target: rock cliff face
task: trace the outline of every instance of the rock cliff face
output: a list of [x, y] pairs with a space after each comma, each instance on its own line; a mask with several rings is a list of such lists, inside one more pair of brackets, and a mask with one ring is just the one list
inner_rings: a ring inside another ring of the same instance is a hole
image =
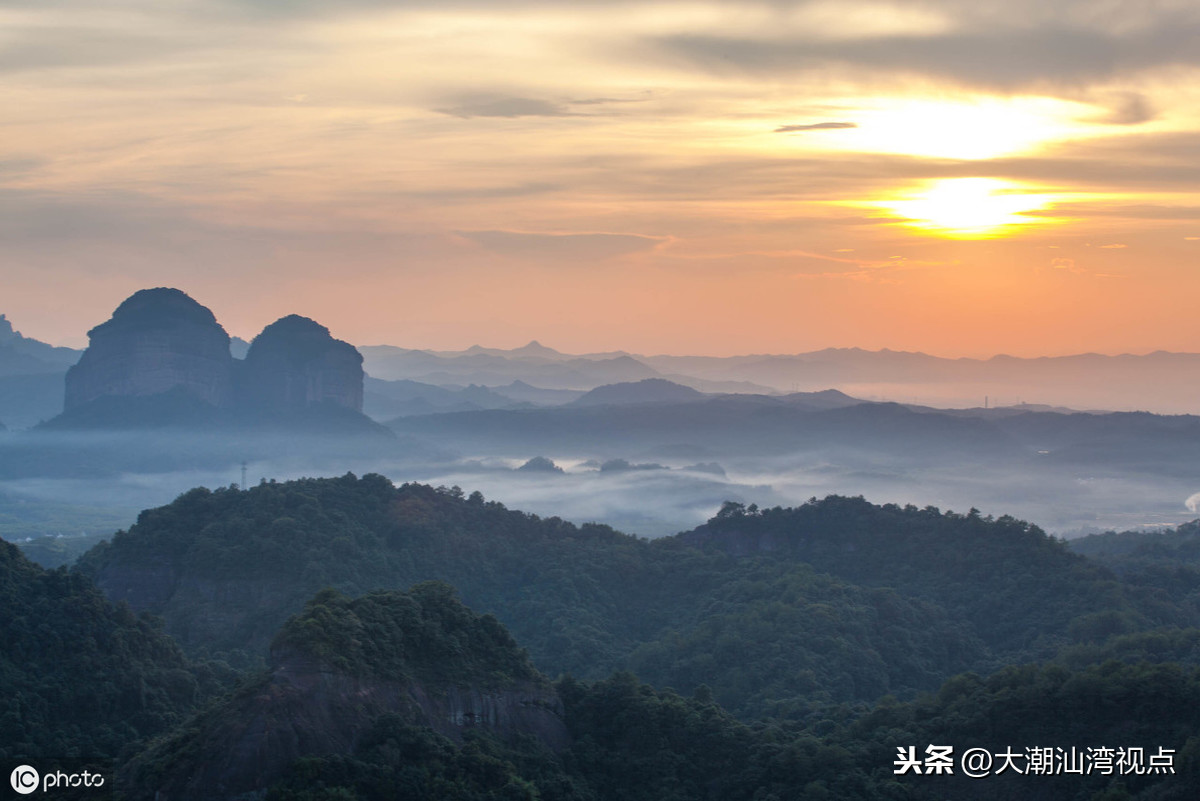
[[210, 311], [178, 289], [157, 288], [138, 291], [118, 307], [110, 320], [89, 331], [90, 345], [78, 362], [68, 370], [66, 378], [65, 407], [68, 411], [105, 396], [145, 396], [158, 395], [177, 388], [217, 408], [225, 408], [233, 405], [232, 364], [229, 348], [229, 337]]
[[266, 327], [251, 344], [242, 368], [239, 384], [239, 400], [251, 408], [291, 411], [331, 404], [362, 412], [364, 375], [361, 355], [351, 344], [333, 338], [327, 328], [310, 319], [296, 315], [289, 315]]
[[378, 716], [392, 713], [458, 741], [468, 729], [482, 729], [507, 739], [533, 734], [556, 751], [570, 747], [570, 736], [564, 723], [562, 703], [552, 688], [529, 681], [501, 689], [484, 690], [465, 687], [433, 691], [418, 683], [358, 677], [331, 670], [316, 662], [290, 660], [275, 664], [266, 680], [243, 691], [207, 721], [202, 720], [187, 749], [203, 757], [173, 763], [153, 787], [153, 797], [161, 801], [202, 798], [216, 799], [241, 798], [247, 793], [261, 792], [282, 776], [298, 758], [354, 753], [360, 738]]

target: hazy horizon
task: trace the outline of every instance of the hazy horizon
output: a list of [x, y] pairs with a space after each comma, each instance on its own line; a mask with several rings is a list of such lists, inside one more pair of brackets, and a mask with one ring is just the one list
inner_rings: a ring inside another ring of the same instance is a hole
[[[352, 342], [357, 348], [373, 348], [390, 347], [439, 353], [460, 353], [474, 349], [513, 351], [532, 345], [538, 345], [570, 356], [588, 356], [611, 353], [626, 353], [634, 356], [703, 357], [720, 358], [799, 355], [824, 351], [863, 351], [877, 353], [919, 354], [941, 359], [970, 360], [984, 361], [999, 357], [1026, 359], [1050, 359], [1077, 356], [1146, 356], [1159, 353], [1178, 354], [1200, 354], [1200, 342], [1194, 350], [1174, 350], [1158, 347], [1102, 351], [1097, 350], [1019, 354], [1015, 351], [1003, 351], [954, 354], [924, 350], [912, 350], [887, 346], [869, 347], [853, 344], [836, 344], [800, 351], [773, 350], [728, 352], [662, 352], [646, 350], [602, 347], [586, 350], [570, 350], [535, 335], [532, 339], [499, 343], [481, 340], [463, 346], [439, 344], [420, 345], [387, 341]], [[113, 310], [109, 309], [104, 315], [85, 325], [77, 335], [68, 335], [59, 339], [46, 339], [31, 333], [34, 329], [23, 325], [8, 311], [0, 310], [18, 334], [54, 346], [82, 350], [88, 346], [87, 330], [103, 322]], [[258, 330], [234, 332], [224, 325], [230, 337], [249, 342], [273, 319], [264, 321]]]

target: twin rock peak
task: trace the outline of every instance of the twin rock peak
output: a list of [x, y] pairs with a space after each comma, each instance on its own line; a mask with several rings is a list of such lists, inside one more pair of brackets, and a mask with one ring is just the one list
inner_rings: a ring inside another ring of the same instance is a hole
[[108, 397], [145, 397], [180, 392], [215, 408], [256, 412], [287, 412], [333, 406], [362, 412], [364, 374], [361, 354], [351, 344], [333, 338], [327, 328], [306, 317], [291, 314], [269, 325], [254, 339], [243, 361], [232, 358], [229, 337], [212, 312], [182, 291], [171, 287], [140, 290], [120, 304], [109, 320], [88, 331], [90, 346], [66, 375], [65, 411], [70, 411]]

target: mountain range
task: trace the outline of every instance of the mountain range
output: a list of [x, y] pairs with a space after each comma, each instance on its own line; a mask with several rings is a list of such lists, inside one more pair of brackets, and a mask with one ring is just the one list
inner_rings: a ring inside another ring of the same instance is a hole
[[[569, 355], [535, 341], [515, 349], [474, 347], [459, 351], [419, 350], [385, 345], [359, 346], [367, 376], [381, 382], [416, 382], [398, 385], [376, 384], [368, 388], [367, 409], [377, 421], [410, 414], [517, 407], [522, 404], [561, 405], [603, 385], [662, 379], [707, 393], [773, 394], [837, 389], [858, 398], [947, 407], [1044, 405], [1067, 408], [1188, 413], [1197, 411], [1194, 399], [1200, 391], [1200, 354], [1157, 352], [1141, 355], [1084, 354], [1056, 357], [1022, 358], [1001, 355], [985, 359], [938, 357], [920, 353], [836, 348], [797, 354], [762, 354], [723, 357], [647, 355], [617, 351]], [[61, 382], [67, 369], [78, 361], [83, 351], [51, 346], [21, 335], [7, 318], [0, 314], [0, 421], [12, 428], [25, 428], [61, 413]], [[228, 344], [237, 359], [245, 358], [250, 344], [235, 337]]]
[[[262, 798], [277, 801], [416, 799], [610, 801], [839, 798], [854, 801], [1026, 798], [1177, 800], [1191, 797], [1200, 774], [1200, 641], [1195, 524], [1140, 542], [1133, 532], [1090, 538], [1073, 549], [1023, 521], [833, 496], [789, 509], [727, 503], [706, 524], [677, 536], [648, 542], [609, 529], [516, 512], [475, 493], [350, 475], [241, 488], [194, 489], [91, 551], [74, 569], [43, 570], [0, 541], [0, 717], [0, 756], [53, 767], [50, 755], [84, 749], [127, 801]], [[949, 747], [957, 759], [971, 748], [1010, 753], [1019, 768], [977, 780], [959, 772], [897, 773], [898, 760], [914, 742]], [[1102, 746], [1111, 748], [1114, 770], [1032, 772], [1036, 749], [1076, 751], [1093, 767], [1103, 764]], [[1180, 582], [1159, 587], [1147, 578], [1173, 554], [1185, 557]], [[1117, 750], [1139, 749], [1142, 761], [1168, 770], [1116, 770]]]

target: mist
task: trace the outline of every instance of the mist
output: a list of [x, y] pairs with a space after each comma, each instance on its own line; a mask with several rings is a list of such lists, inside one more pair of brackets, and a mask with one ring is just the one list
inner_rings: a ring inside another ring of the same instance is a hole
[[[1055, 535], [1071, 537], [1096, 531], [1157, 528], [1177, 525], [1194, 518], [1200, 486], [1192, 479], [1106, 471], [1082, 471], [1056, 464], [969, 463], [920, 464], [894, 456], [848, 449], [826, 449], [786, 454], [725, 457], [719, 463], [663, 458], [650, 463], [635, 453], [623, 454], [628, 469], [600, 468], [603, 463], [592, 450], [479, 452], [451, 457], [414, 442], [375, 453], [357, 453], [344, 442], [291, 440], [286, 450], [267, 451], [263, 443], [208, 441], [203, 450], [193, 450], [195, 467], [166, 467], [189, 460], [185, 453], [199, 445], [195, 437], [179, 435], [152, 437], [157, 453], [142, 470], [128, 464], [129, 441], [109, 435], [51, 435], [45, 444], [50, 452], [112, 453], [114, 468], [101, 475], [80, 475], [76, 464], [63, 467], [67, 475], [7, 476], [0, 481], [0, 537], [23, 544], [46, 537], [65, 539], [58, 547], [76, 554], [134, 522], [139, 510], [163, 505], [196, 486], [215, 488], [241, 484], [244, 452], [246, 483], [378, 472], [396, 483], [417, 482], [482, 492], [486, 499], [541, 516], [607, 524], [624, 532], [653, 538], [691, 529], [711, 518], [726, 500], [765, 507], [798, 505], [831, 494], [862, 496], [874, 503], [924, 506], [963, 512], [975, 507], [985, 515], [1009, 515], [1032, 522]], [[561, 471], [520, 470], [520, 466], [537, 455], [550, 459]], [[184, 450], [166, 458], [168, 448]]]

